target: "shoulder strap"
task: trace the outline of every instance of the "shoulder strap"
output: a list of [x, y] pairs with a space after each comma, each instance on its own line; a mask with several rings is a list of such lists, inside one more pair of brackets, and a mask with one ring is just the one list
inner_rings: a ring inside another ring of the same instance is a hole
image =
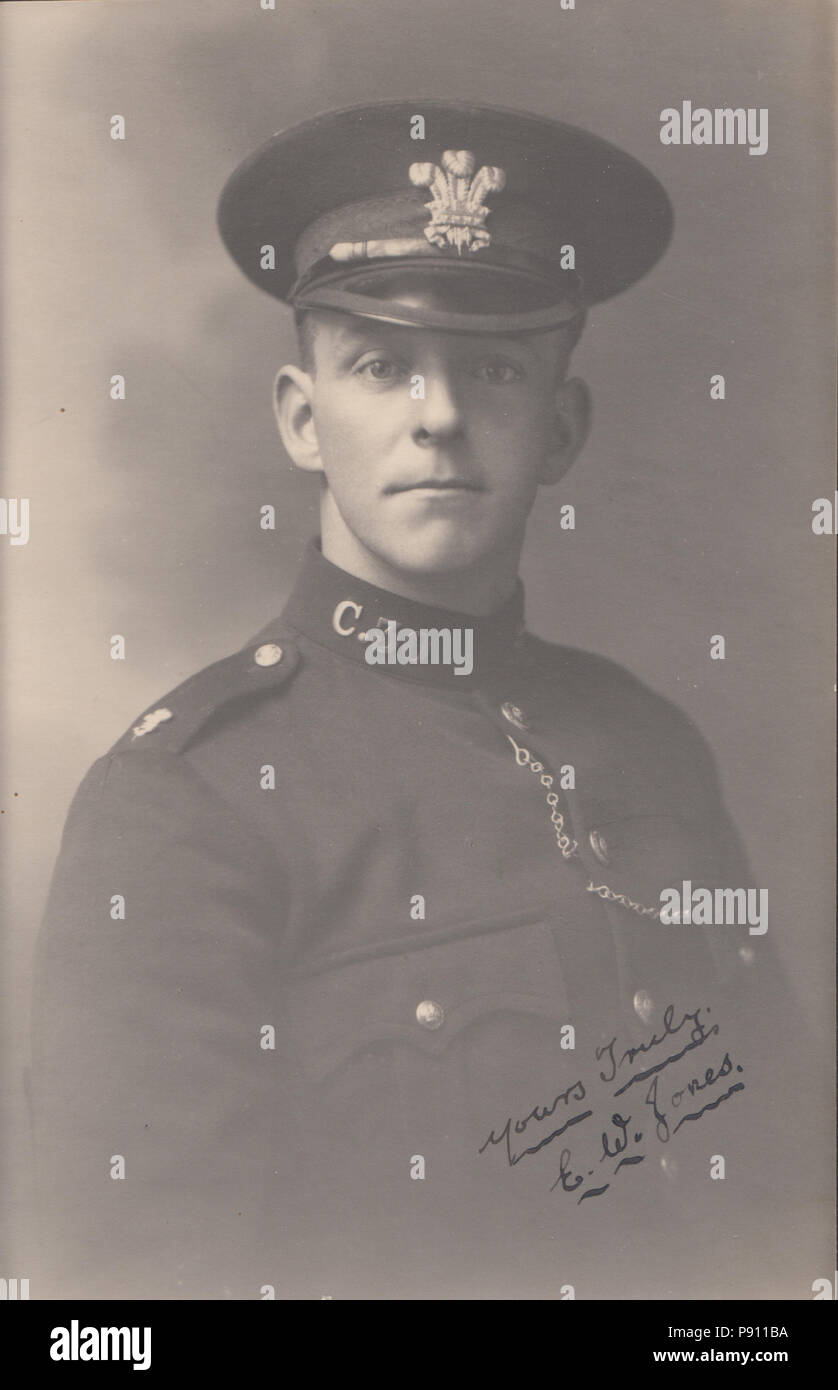
[[150, 746], [159, 751], [180, 752], [212, 716], [232, 702], [250, 695], [260, 696], [275, 692], [288, 683], [299, 665], [299, 653], [293, 642], [284, 636], [279, 640], [274, 639], [247, 647], [202, 669], [147, 709], [116, 743], [111, 751], [118, 752]]

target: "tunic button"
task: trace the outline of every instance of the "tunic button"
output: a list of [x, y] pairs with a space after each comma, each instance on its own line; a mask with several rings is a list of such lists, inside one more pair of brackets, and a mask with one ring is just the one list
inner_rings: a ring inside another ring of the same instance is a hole
[[676, 1159], [669, 1155], [663, 1155], [660, 1160], [660, 1166], [667, 1178], [673, 1180], [677, 1177], [678, 1171], [678, 1163]]
[[441, 1026], [444, 1020], [444, 1010], [440, 1004], [430, 1000], [426, 1000], [419, 1003], [416, 1009], [416, 1017], [419, 1024], [430, 1030], [436, 1030]]
[[751, 965], [755, 958], [755, 953], [753, 948], [749, 946], [744, 946], [738, 949], [738, 955], [743, 964], [747, 965]]
[[644, 988], [636, 992], [633, 999], [633, 1005], [635, 1012], [644, 1023], [648, 1023], [654, 1010], [654, 1002], [650, 994]]
[[527, 730], [529, 726], [523, 710], [511, 701], [505, 701], [501, 706], [501, 712], [504, 717], [517, 728], [521, 730]]
[[269, 643], [261, 646], [254, 652], [254, 662], [261, 667], [270, 667], [276, 665], [282, 660], [283, 651], [280, 645]]
[[607, 841], [599, 830], [593, 829], [589, 835], [589, 842], [594, 855], [601, 864], [606, 865], [610, 864], [610, 858]]

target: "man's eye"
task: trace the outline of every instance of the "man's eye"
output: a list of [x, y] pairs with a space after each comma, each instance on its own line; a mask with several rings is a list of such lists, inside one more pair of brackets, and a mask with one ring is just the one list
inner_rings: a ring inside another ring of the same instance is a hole
[[476, 366], [473, 374], [490, 384], [507, 384], [519, 380], [524, 374], [522, 369], [515, 364], [503, 359], [483, 359]]
[[402, 375], [401, 369], [398, 364], [391, 359], [377, 357], [362, 362], [355, 368], [355, 373], [363, 378], [380, 382], [385, 382], [397, 379]]

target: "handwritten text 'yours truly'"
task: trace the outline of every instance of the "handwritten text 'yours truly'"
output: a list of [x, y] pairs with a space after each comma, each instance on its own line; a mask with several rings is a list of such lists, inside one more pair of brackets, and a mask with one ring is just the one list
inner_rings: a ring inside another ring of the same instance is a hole
[[[595, 1049], [595, 1060], [601, 1065], [592, 1085], [579, 1079], [543, 1104], [533, 1106], [524, 1116], [507, 1118], [502, 1125], [493, 1128], [478, 1150], [479, 1155], [496, 1146], [503, 1146], [510, 1168], [538, 1155], [574, 1128], [593, 1118], [593, 1126], [600, 1129], [600, 1151], [590, 1160], [598, 1165], [616, 1163], [609, 1175], [613, 1177], [623, 1168], [642, 1164], [647, 1155], [638, 1148], [651, 1124], [657, 1141], [665, 1144], [685, 1125], [718, 1108], [743, 1088], [742, 1067], [734, 1062], [727, 1051], [700, 1074], [680, 1081], [666, 1099], [662, 1079], [673, 1079], [669, 1070], [719, 1034], [719, 1025], [701, 1018], [712, 1011], [704, 1005], [677, 1015], [674, 1003], [663, 1010], [661, 1026], [644, 1043], [620, 1047], [617, 1035]], [[558, 1175], [549, 1190], [577, 1191], [585, 1183], [585, 1174], [573, 1172], [570, 1148], [560, 1150]], [[601, 1167], [596, 1181], [578, 1194], [577, 1203], [605, 1193], [612, 1184]], [[631, 1104], [634, 1116], [613, 1109], [613, 1102], [636, 1086], [642, 1087]], [[599, 1084], [610, 1089], [605, 1097], [593, 1094]], [[540, 1127], [555, 1117], [560, 1120], [545, 1133]], [[587, 1125], [583, 1135], [590, 1139], [591, 1125]], [[717, 1085], [732, 1077], [727, 1088]], [[703, 1092], [709, 1092], [709, 1099], [702, 1103]], [[528, 1143], [520, 1138], [529, 1130]], [[588, 1178], [598, 1170], [587, 1168]]]

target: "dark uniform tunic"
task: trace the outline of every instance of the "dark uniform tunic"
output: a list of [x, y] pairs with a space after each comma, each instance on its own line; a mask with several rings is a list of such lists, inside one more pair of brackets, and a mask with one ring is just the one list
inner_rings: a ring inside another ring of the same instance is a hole
[[[68, 820], [39, 948], [33, 1036], [34, 1110], [48, 1296], [276, 1298], [670, 1297], [777, 1291], [767, 1219], [783, 1177], [771, 1160], [780, 1118], [768, 1047], [784, 996], [766, 938], [739, 926], [663, 925], [655, 915], [663, 887], [751, 883], [702, 738], [682, 713], [609, 660], [539, 640], [522, 630], [522, 592], [486, 620], [432, 609], [383, 592], [330, 565], [312, 545], [285, 613], [240, 652], [204, 670], [150, 709], [83, 781]], [[412, 629], [470, 626], [476, 635], [473, 674], [438, 665], [370, 666], [364, 632], [390, 619]]]

